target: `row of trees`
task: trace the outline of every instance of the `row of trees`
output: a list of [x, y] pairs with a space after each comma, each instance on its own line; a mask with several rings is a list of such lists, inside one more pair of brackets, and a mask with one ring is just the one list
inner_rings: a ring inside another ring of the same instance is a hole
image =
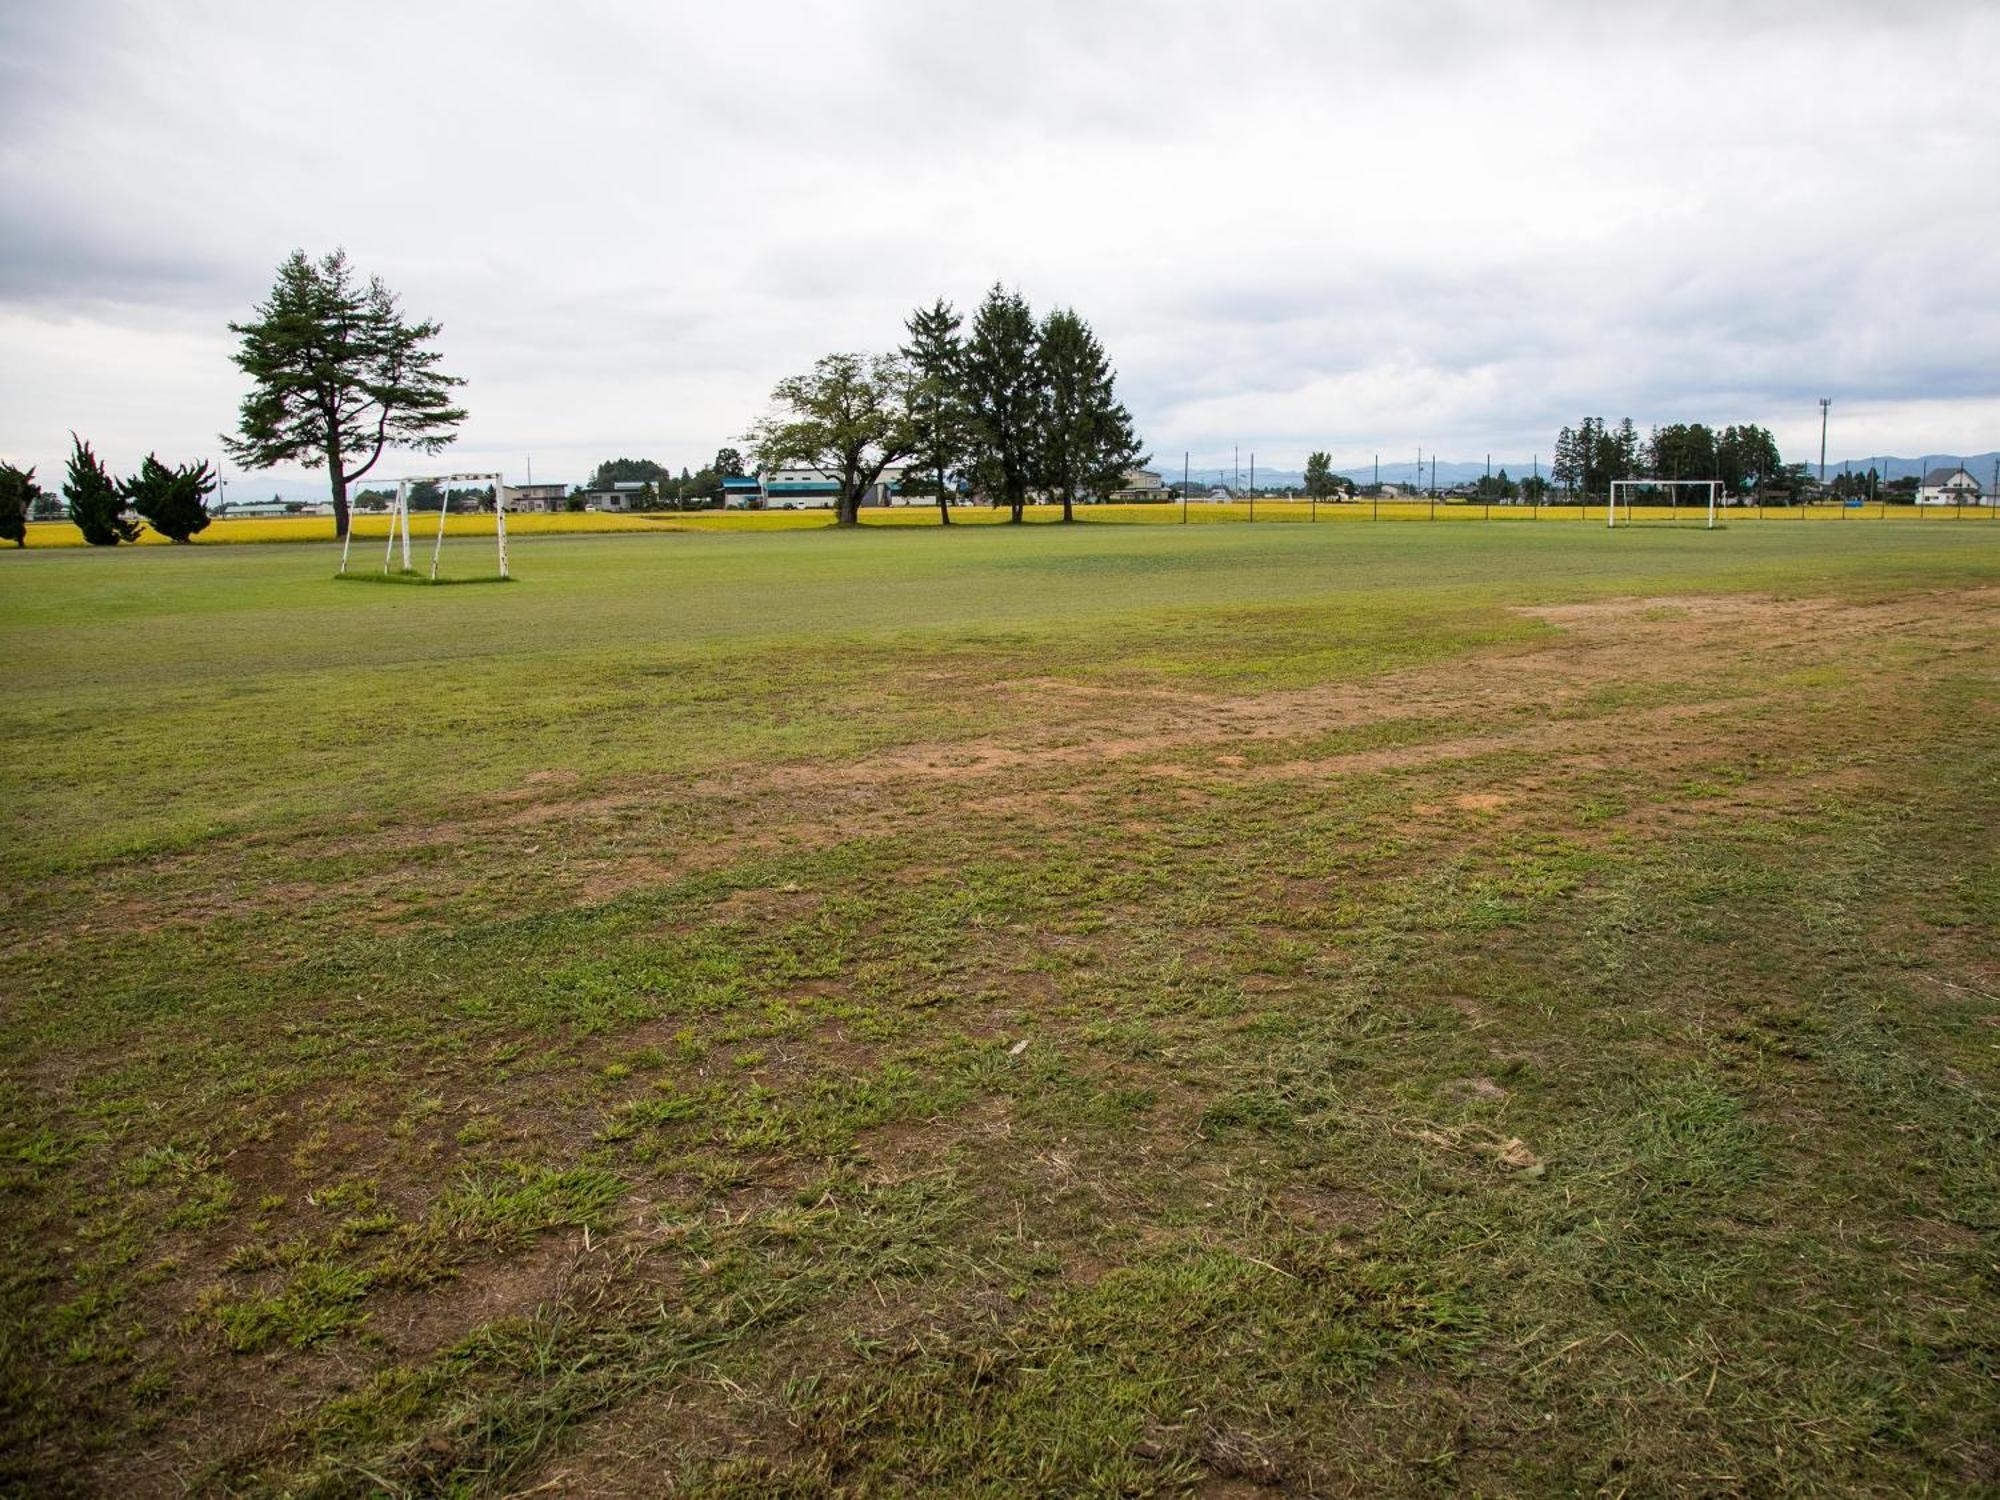
[[1115, 376], [1103, 347], [1087, 323], [1071, 309], [1056, 309], [1038, 320], [1024, 298], [995, 284], [967, 327], [957, 310], [941, 298], [906, 319], [906, 342], [891, 354], [841, 353], [824, 356], [809, 373], [781, 380], [772, 392], [773, 411], [746, 436], [760, 470], [809, 466], [838, 478], [837, 521], [854, 525], [862, 499], [891, 465], [903, 465], [903, 491], [934, 496], [947, 525], [952, 501], [967, 490], [1006, 506], [1017, 524], [1032, 495], [1058, 498], [1069, 522], [1076, 500], [1115, 489], [1129, 468], [1145, 461], [1129, 412], [1115, 395]]
[[1650, 437], [1642, 440], [1629, 416], [1611, 427], [1601, 418], [1589, 417], [1574, 427], [1564, 426], [1556, 439], [1551, 472], [1556, 483], [1589, 496], [1604, 493], [1612, 481], [1640, 478], [1719, 479], [1728, 493], [1742, 493], [1793, 485], [1799, 473], [1785, 466], [1770, 431], [1754, 424], [1725, 426], [1719, 433], [1702, 422], [1653, 427]]
[[[1058, 497], [1069, 520], [1077, 498], [1110, 490], [1143, 455], [1102, 344], [1074, 310], [1059, 309], [1038, 320], [1023, 298], [995, 285], [967, 328], [942, 299], [906, 320], [907, 341], [892, 354], [832, 354], [773, 389], [773, 411], [747, 438], [762, 469], [808, 466], [839, 477], [838, 520], [852, 525], [862, 498], [891, 465], [904, 465], [904, 490], [935, 494], [947, 522], [951, 500], [967, 489], [1009, 506], [1016, 522], [1032, 493]], [[340, 250], [313, 261], [301, 249], [280, 265], [272, 290], [249, 321], [229, 325], [240, 341], [234, 360], [252, 381], [226, 452], [247, 470], [294, 462], [327, 469], [338, 535], [349, 529], [349, 491], [394, 447], [435, 454], [451, 442], [466, 413], [456, 403], [460, 380], [440, 371], [436, 322], [407, 320], [379, 277], [363, 282]], [[646, 460], [613, 460], [592, 475], [592, 485], [634, 480], [650, 487], [652, 504], [711, 504], [725, 477], [743, 472], [743, 455], [725, 448], [708, 470], [676, 477]]]
[[[73, 447], [62, 492], [67, 515], [91, 546], [110, 546], [137, 541], [140, 520], [175, 543], [185, 543], [211, 523], [206, 501], [216, 488], [215, 475], [205, 462], [169, 466], [150, 453], [136, 473], [122, 480], [115, 478], [86, 442], [72, 434]], [[45, 496], [33, 470], [0, 463], [0, 538], [24, 547], [27, 521]]]

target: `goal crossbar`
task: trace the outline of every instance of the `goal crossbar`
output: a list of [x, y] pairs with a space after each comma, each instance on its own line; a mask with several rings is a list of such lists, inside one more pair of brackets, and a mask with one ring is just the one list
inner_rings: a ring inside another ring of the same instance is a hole
[[[402, 572], [412, 572], [409, 495], [417, 485], [430, 483], [440, 490], [439, 519], [428, 576], [432, 582], [437, 581], [452, 486], [490, 485], [494, 496], [498, 574], [503, 580], [509, 577], [505, 508], [506, 488], [503, 474], [493, 472], [409, 476], [398, 481], [390, 519], [383, 569], [385, 576], [391, 573], [398, 541], [401, 545]], [[342, 552], [340, 574], [346, 574], [355, 527], [350, 523]]]
[[1636, 490], [1667, 491], [1676, 495], [1682, 489], [1706, 491], [1706, 529], [1714, 529], [1717, 523], [1717, 507], [1721, 481], [1714, 479], [1627, 479], [1610, 481], [1607, 499], [1607, 526], [1615, 528], [1618, 523], [1618, 507], [1621, 491], [1625, 493], [1627, 525], [1631, 524], [1631, 493]]

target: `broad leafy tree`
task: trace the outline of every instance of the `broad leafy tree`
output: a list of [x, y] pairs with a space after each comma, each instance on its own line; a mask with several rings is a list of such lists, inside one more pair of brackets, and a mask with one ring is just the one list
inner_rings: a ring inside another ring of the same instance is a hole
[[621, 458], [601, 462], [595, 469], [584, 487], [589, 490], [607, 489], [617, 482], [646, 482], [671, 484], [673, 480], [672, 471], [654, 460]]
[[1118, 485], [1131, 467], [1145, 461], [1129, 411], [1115, 397], [1115, 376], [1095, 332], [1071, 309], [1051, 311], [1039, 327], [1036, 361], [1042, 390], [1036, 475], [1037, 484], [1060, 498], [1065, 523], [1073, 520], [1073, 504], [1080, 495], [1102, 495]]
[[844, 353], [821, 357], [810, 373], [782, 379], [772, 391], [773, 411], [746, 436], [761, 472], [795, 466], [819, 469], [835, 476], [839, 485], [836, 518], [839, 525], [856, 525], [861, 500], [888, 467], [909, 457], [913, 446], [907, 407], [908, 368], [899, 356]]
[[140, 533], [138, 523], [125, 515], [125, 504], [119, 486], [90, 447], [73, 433], [73, 452], [68, 462], [64, 490], [68, 516], [91, 546], [112, 546], [135, 541]]
[[956, 477], [968, 459], [969, 418], [962, 388], [963, 343], [960, 337], [962, 318], [942, 297], [927, 308], [917, 308], [904, 323], [908, 337], [900, 352], [910, 366], [909, 411], [913, 448], [904, 481], [905, 492], [932, 492], [938, 502], [941, 524], [949, 524]]
[[724, 447], [719, 449], [711, 466], [713, 473], [718, 481], [723, 478], [740, 478], [745, 476], [745, 462], [742, 453], [734, 447]]
[[434, 454], [452, 442], [466, 412], [455, 404], [454, 389], [464, 382], [439, 372], [440, 353], [431, 346], [441, 329], [435, 321], [406, 322], [395, 297], [377, 277], [361, 285], [343, 250], [315, 262], [297, 250], [280, 266], [273, 289], [250, 322], [228, 325], [242, 339], [234, 360], [254, 383], [241, 405], [239, 432], [224, 439], [231, 457], [246, 468], [264, 469], [292, 461], [328, 470], [338, 535], [345, 535], [349, 522], [348, 486], [373, 469], [385, 450], [399, 448]]
[[1647, 455], [1648, 465], [1653, 476], [1664, 479], [1711, 479], [1717, 477], [1716, 435], [1705, 423], [1673, 423], [1653, 429]]
[[1781, 479], [1784, 468], [1775, 440], [1767, 430], [1755, 424], [1726, 427], [1717, 443], [1717, 474], [1731, 493], [1747, 493], [1774, 485]]
[[1042, 391], [1036, 322], [1024, 298], [995, 284], [975, 316], [965, 346], [960, 387], [969, 419], [969, 459], [977, 487], [996, 502], [1008, 505], [1013, 523], [1019, 523], [1036, 473], [1042, 412]]
[[185, 543], [211, 523], [206, 498], [216, 490], [216, 476], [204, 461], [178, 466], [168, 466], [149, 453], [137, 474], [125, 480], [120, 489], [126, 502], [149, 526], [175, 543]]
[[18, 547], [25, 547], [26, 524], [43, 493], [35, 478], [35, 470], [31, 467], [25, 470], [8, 463], [0, 463], [0, 540], [11, 541]]
[[1315, 500], [1327, 499], [1339, 492], [1341, 485], [1333, 470], [1330, 455], [1323, 451], [1315, 451], [1308, 456], [1303, 475], [1304, 487], [1308, 495]]

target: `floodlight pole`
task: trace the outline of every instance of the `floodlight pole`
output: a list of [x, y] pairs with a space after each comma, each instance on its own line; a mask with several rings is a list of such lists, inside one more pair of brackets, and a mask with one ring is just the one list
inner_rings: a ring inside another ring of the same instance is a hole
[[1828, 416], [1831, 402], [1829, 398], [1822, 397], [1819, 401], [1822, 417], [1822, 437], [1819, 464], [1819, 481], [1823, 491], [1825, 483], [1825, 475]]

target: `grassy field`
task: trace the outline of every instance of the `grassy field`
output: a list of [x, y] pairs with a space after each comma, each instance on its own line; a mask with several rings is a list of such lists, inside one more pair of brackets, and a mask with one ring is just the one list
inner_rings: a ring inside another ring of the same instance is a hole
[[[524, 540], [506, 588], [341, 587], [329, 545], [0, 555], [4, 703], [0, 1489], [45, 1493], [436, 1494], [1990, 1494], [2000, 1482], [2000, 953], [1998, 529], [1768, 522], [1718, 531], [1512, 525], [989, 528]], [[473, 572], [491, 546], [464, 540], [449, 565]]]
[[[1606, 522], [1603, 504], [1519, 506], [1416, 500], [1361, 501], [1315, 505], [1308, 501], [1194, 502], [1184, 509], [1188, 524], [1228, 522], [1501, 521], [1549, 525]], [[508, 517], [510, 536], [631, 532], [753, 532], [821, 529], [833, 524], [830, 510], [624, 513], [595, 512], [524, 513]], [[2000, 509], [1919, 508], [1881, 504], [1850, 510], [1835, 505], [1729, 509], [1724, 521], [1737, 525], [1834, 521], [1903, 524], [2000, 524]], [[326, 541], [334, 535], [331, 517], [218, 518], [194, 540], [193, 545]], [[1185, 513], [1180, 505], [1111, 504], [1078, 507], [1076, 517], [1091, 524], [1181, 524]], [[933, 506], [913, 506], [863, 512], [862, 525], [931, 527], [941, 524]], [[67, 521], [29, 526], [25, 544], [33, 548], [85, 546], [81, 532]], [[1700, 509], [1640, 507], [1631, 510], [1635, 524], [1692, 525], [1701, 521]], [[454, 515], [446, 517], [448, 537], [493, 537], [495, 526], [492, 516]], [[386, 514], [357, 513], [354, 525], [356, 540], [377, 543], [377, 558], [390, 529]], [[1005, 524], [1008, 512], [987, 507], [956, 509], [954, 525]], [[1027, 524], [1059, 521], [1059, 506], [1029, 506]], [[412, 517], [413, 543], [435, 536], [436, 518]], [[145, 528], [138, 539], [144, 545], [163, 545], [168, 539]]]

